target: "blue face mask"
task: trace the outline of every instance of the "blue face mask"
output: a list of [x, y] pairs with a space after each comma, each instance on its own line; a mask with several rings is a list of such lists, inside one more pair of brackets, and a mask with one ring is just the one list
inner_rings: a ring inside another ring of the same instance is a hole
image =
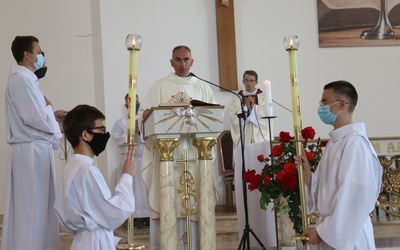
[[45, 60], [44, 56], [40, 54], [41, 55], [37, 55], [37, 60], [38, 61], [34, 62], [34, 67], [35, 65], [36, 70], [38, 70], [43, 67]]
[[335, 104], [339, 102], [339, 101], [336, 102], [330, 105], [318, 106], [318, 114], [321, 120], [326, 124], [328, 124], [333, 125], [336, 121], [338, 115], [341, 111], [340, 110], [337, 114], [333, 114], [330, 110], [330, 107]]

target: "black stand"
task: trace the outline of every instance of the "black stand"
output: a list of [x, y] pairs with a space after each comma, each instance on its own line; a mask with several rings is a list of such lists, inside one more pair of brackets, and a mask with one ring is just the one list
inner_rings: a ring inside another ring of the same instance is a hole
[[247, 250], [250, 250], [250, 232], [262, 248], [264, 250], [266, 250], [265, 246], [264, 246], [260, 240], [251, 228], [250, 228], [248, 216], [247, 190], [246, 186], [247, 186], [243, 176], [246, 170], [245, 165], [244, 148], [243, 133], [242, 129], [241, 120], [243, 117], [245, 121], [246, 116], [246, 112], [243, 109], [243, 105], [242, 108], [242, 114], [238, 114], [239, 123], [239, 127], [241, 146], [242, 169], [242, 185], [243, 201], [245, 216], [245, 229], [243, 230], [243, 234], [239, 245], [238, 250], [243, 249], [241, 250], [245, 250], [246, 244], [247, 246]]
[[[277, 117], [278, 116], [270, 116], [266, 117], [262, 117], [262, 119], [268, 119], [268, 127], [270, 142], [270, 152], [272, 153], [273, 142], [271, 124], [271, 119], [273, 119]], [[276, 239], [277, 249], [279, 249], [278, 229], [277, 218], [277, 213], [275, 209], [274, 213], [275, 221], [275, 225]], [[272, 165], [273, 163], [273, 157], [270, 158], [271, 164]]]

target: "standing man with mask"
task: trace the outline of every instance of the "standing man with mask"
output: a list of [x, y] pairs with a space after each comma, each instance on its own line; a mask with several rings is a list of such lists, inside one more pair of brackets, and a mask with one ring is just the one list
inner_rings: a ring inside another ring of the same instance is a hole
[[44, 66], [44, 58], [37, 38], [32, 36], [16, 36], [12, 44], [11, 49], [17, 64], [12, 66], [6, 89], [6, 125], [7, 141], [10, 145], [10, 154], [6, 190], [6, 202], [3, 225], [2, 249], [29, 249], [36, 250], [59, 249], [59, 228], [53, 207], [55, 198], [55, 168], [53, 148], [59, 148], [59, 140], [62, 136], [56, 117], [61, 121], [65, 111], [54, 111], [51, 102], [44, 96], [39, 87], [38, 77], [33, 73]]
[[93, 157], [103, 152], [110, 136], [104, 125], [105, 116], [97, 108], [87, 105], [79, 105], [67, 113], [64, 123], [64, 132], [74, 151], [64, 168], [58, 188], [54, 207], [57, 213], [61, 226], [64, 231], [74, 234], [74, 239], [70, 250], [87, 250], [116, 249], [117, 243], [123, 244], [127, 243], [127, 239], [121, 239], [114, 236], [113, 231], [123, 223], [135, 210], [135, 200], [132, 188], [132, 182], [137, 167], [133, 158], [134, 150], [132, 146], [128, 147], [124, 164], [123, 164], [121, 177], [112, 194], [99, 168], [93, 165]]
[[330, 139], [324, 151], [323, 157], [320, 162], [315, 173], [312, 173], [306, 155], [295, 156], [296, 164], [302, 164], [304, 171], [304, 179], [307, 196], [307, 209], [310, 214], [318, 210], [320, 216], [315, 227], [303, 233], [309, 238], [308, 243], [318, 246], [318, 249], [341, 249], [345, 250], [362, 249], [375, 249], [374, 236], [370, 213], [375, 208], [375, 204], [381, 188], [382, 176], [382, 168], [375, 151], [368, 139], [364, 123], [353, 123], [353, 112], [357, 104], [358, 95], [353, 85], [346, 81], [336, 81], [325, 85], [318, 109], [318, 115], [324, 123], [333, 126], [333, 130], [329, 133]]

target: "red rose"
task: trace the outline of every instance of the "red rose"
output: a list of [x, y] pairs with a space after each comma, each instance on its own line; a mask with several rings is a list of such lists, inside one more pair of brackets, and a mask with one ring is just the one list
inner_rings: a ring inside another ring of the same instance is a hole
[[246, 182], [246, 183], [250, 183], [248, 184], [248, 188], [251, 192], [252, 191], [258, 188], [259, 184], [261, 180], [261, 175], [259, 174], [255, 175], [256, 171], [254, 170], [247, 170], [243, 175], [243, 177]]
[[314, 154], [313, 153], [309, 151], [305, 151], [306, 156], [308, 160], [313, 160], [314, 158]]
[[283, 152], [281, 145], [274, 145], [272, 148], [271, 155], [274, 156], [280, 156]]
[[289, 132], [287, 132], [281, 131], [279, 135], [280, 139], [279, 138], [279, 142], [287, 143], [291, 140], [291, 136], [290, 136]]
[[252, 176], [249, 183], [248, 188], [251, 192], [252, 191], [256, 189], [258, 189], [258, 187], [260, 183], [261, 179], [261, 175], [259, 174]]
[[255, 170], [247, 170], [244, 174], [243, 172], [243, 177], [246, 182], [249, 183], [253, 175], [254, 176], [256, 172]]
[[293, 175], [295, 174], [297, 169], [295, 164], [290, 162], [286, 162], [283, 167], [283, 171], [287, 173], [293, 174]]
[[282, 187], [287, 190], [292, 190], [296, 188], [297, 184], [297, 179], [295, 175], [291, 173], [287, 172], [281, 172], [277, 174], [277, 178], [281, 183]]
[[264, 176], [264, 183], [268, 184], [272, 184], [272, 182], [271, 177], [267, 175], [268, 176]]
[[261, 155], [258, 155], [257, 158], [259, 162], [264, 162], [264, 157], [261, 153]]
[[297, 184], [297, 179], [295, 175], [287, 174], [286, 174], [281, 182], [283, 188], [287, 190], [292, 190], [296, 188]]
[[309, 126], [309, 127], [304, 128], [301, 133], [302, 133], [302, 135], [303, 139], [307, 140], [310, 139], [314, 139], [315, 134], [316, 134], [314, 129], [313, 128]]
[[325, 148], [328, 143], [328, 141], [321, 141], [322, 144]]

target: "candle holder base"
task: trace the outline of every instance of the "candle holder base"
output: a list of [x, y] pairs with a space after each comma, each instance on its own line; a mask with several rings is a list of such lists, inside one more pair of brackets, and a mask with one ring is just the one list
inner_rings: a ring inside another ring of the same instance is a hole
[[118, 245], [117, 245], [116, 249], [121, 250], [130, 250], [145, 249], [145, 246], [141, 245], [133, 244], [120, 244]]

